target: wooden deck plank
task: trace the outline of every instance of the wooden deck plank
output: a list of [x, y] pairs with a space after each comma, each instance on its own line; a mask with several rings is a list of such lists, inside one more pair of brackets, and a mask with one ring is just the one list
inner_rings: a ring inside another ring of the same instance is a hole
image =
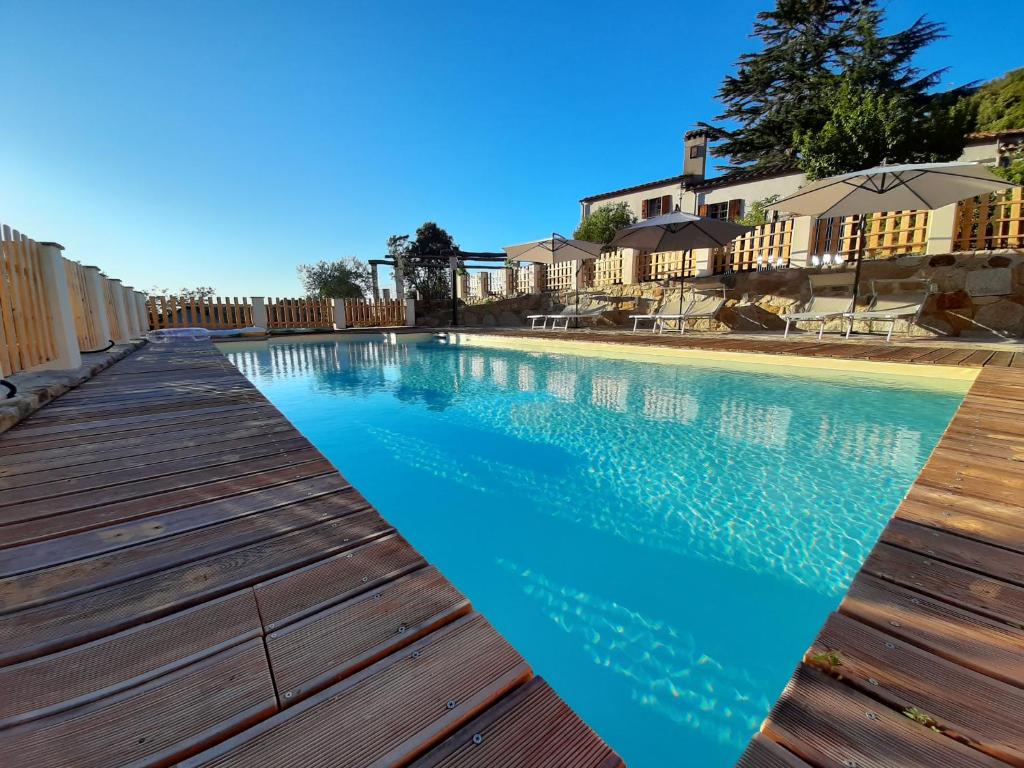
[[763, 726], [763, 733], [814, 766], [898, 766], [902, 768], [935, 768], [939, 766], [956, 766], [960, 768], [992, 768], [1005, 765], [999, 761], [919, 724], [855, 690], [815, 670], [801, 665]]
[[805, 762], [781, 746], [759, 733], [752, 740], [736, 765], [736, 768], [810, 768], [809, 764]]
[[842, 665], [830, 671], [842, 676], [843, 681], [898, 712], [917, 710], [935, 721], [940, 730], [959, 736], [977, 749], [1017, 765], [1024, 765], [1024, 731], [1020, 727], [1020, 714], [1024, 709], [1024, 690], [971, 671], [841, 614], [832, 614], [804, 661], [823, 653], [836, 653]]
[[277, 707], [262, 642], [257, 638], [164, 676], [66, 712], [21, 724], [2, 733], [5, 766], [12, 768], [71, 765], [81, 768], [105, 768], [112, 765], [147, 764], [168, 765], [271, 715]]
[[380, 584], [345, 601], [270, 633], [265, 642], [282, 708], [290, 706], [333, 683], [419, 639], [435, 629], [468, 613], [471, 605], [434, 567], [428, 566], [388, 582]]
[[205, 602], [193, 608], [57, 653], [0, 668], [0, 687], [5, 693], [0, 699], [0, 728], [91, 702], [188, 665], [226, 648], [263, 635], [253, 590], [246, 589], [215, 600]]
[[589, 728], [558, 696], [542, 678], [537, 677], [531, 680], [460, 729], [426, 755], [412, 763], [411, 768], [525, 768], [529, 766], [549, 766], [561, 768], [620, 768], [623, 764], [620, 758], [598, 739]]
[[371, 765], [398, 765], [428, 750], [530, 677], [530, 670], [516, 652], [478, 614], [470, 614], [428, 635], [419, 641], [232, 738], [181, 764], [181, 768], [271, 765], [281, 768], [342, 768]]
[[1024, 685], [1024, 631], [957, 607], [934, 598], [881, 580], [862, 572], [855, 580], [840, 606], [840, 612], [894, 635], [935, 655], [994, 678], [1018, 686]]
[[240, 548], [108, 587], [0, 616], [0, 663], [9, 663], [50, 653], [106, 635], [248, 586], [327, 557], [389, 532], [391, 528], [373, 511], [353, 515], [340, 521], [323, 523]]

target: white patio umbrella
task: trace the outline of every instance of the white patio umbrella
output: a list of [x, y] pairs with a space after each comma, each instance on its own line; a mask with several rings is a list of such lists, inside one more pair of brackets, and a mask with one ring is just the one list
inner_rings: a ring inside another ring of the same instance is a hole
[[[694, 249], [722, 247], [753, 228], [723, 219], [717, 219], [676, 211], [671, 213], [649, 218], [638, 223], [618, 230], [610, 243], [613, 247], [628, 247], [651, 252], [676, 251], [686, 251]], [[680, 315], [682, 311], [683, 294], [682, 286], [686, 275], [680, 274]]]
[[935, 209], [969, 198], [1018, 186], [996, 176], [985, 166], [973, 163], [949, 162], [941, 163], [886, 165], [814, 181], [792, 194], [766, 207], [770, 209], [819, 218], [858, 215], [858, 247], [853, 297], [856, 302], [864, 250], [864, 214], [889, 211]]
[[575, 273], [577, 277], [575, 298], [577, 314], [579, 307], [578, 275], [584, 260], [598, 258], [603, 248], [603, 244], [589, 241], [566, 238], [553, 232], [550, 237], [517, 245], [509, 246], [503, 248], [509, 258], [516, 261], [552, 265], [569, 261], [579, 261]]

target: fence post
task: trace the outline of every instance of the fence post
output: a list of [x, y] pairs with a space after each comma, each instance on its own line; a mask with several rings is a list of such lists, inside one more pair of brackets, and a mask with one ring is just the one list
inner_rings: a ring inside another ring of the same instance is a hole
[[141, 292], [137, 291], [134, 294], [134, 299], [135, 309], [138, 316], [143, 337], [150, 330], [149, 325], [149, 314], [147, 310], [146, 295]]
[[[693, 249], [692, 254], [692, 258], [694, 270], [694, 276], [699, 277], [707, 276], [713, 274], [712, 250], [707, 248]], [[683, 262], [684, 270], [686, 260], [684, 251]]]
[[801, 216], [793, 219], [790, 241], [790, 266], [794, 268], [805, 268], [811, 266], [811, 255], [813, 234], [817, 219], [807, 216]]
[[99, 268], [94, 266], [84, 266], [87, 287], [97, 323], [97, 332], [103, 347], [109, 342], [113, 341], [108, 317], [106, 309], [106, 300], [103, 289], [101, 272]]
[[333, 322], [333, 328], [335, 331], [347, 329], [346, 323], [344, 299], [331, 299]]
[[627, 285], [637, 284], [639, 256], [639, 250], [632, 248], [623, 248], [621, 251], [622, 258], [621, 275], [622, 284]]
[[[953, 204], [930, 211], [926, 247], [926, 255], [945, 254], [953, 252], [956, 232], [958, 204]], [[982, 242], [984, 233], [980, 233], [978, 242]]]
[[133, 303], [133, 297], [134, 289], [130, 286], [122, 286], [121, 294], [125, 309], [125, 313], [127, 320], [128, 337], [133, 338], [137, 338], [141, 336], [138, 320], [138, 315]]
[[43, 292], [53, 331], [55, 358], [43, 364], [40, 368], [65, 370], [79, 368], [82, 363], [69, 290], [62, 255], [63, 247], [56, 242], [38, 243], [43, 284]]
[[126, 343], [130, 337], [130, 333], [127, 314], [125, 308], [123, 288], [120, 279], [109, 279], [111, 286], [111, 295], [113, 303], [113, 307], [117, 321], [120, 338], [114, 339], [115, 342], [119, 344]]
[[251, 312], [253, 327], [262, 328], [267, 332], [269, 329], [269, 320], [264, 297], [257, 297], [255, 296], [250, 298], [251, 304]]
[[405, 327], [413, 327], [416, 325], [415, 304], [415, 299], [411, 298], [407, 298], [405, 301]]

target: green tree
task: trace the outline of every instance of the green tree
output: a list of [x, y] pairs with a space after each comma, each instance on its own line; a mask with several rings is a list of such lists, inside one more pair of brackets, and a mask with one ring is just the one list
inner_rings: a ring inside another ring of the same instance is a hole
[[591, 211], [589, 216], [583, 220], [573, 234], [573, 238], [606, 244], [611, 241], [617, 230], [635, 223], [636, 217], [626, 202], [620, 202], [600, 206]]
[[777, 193], [752, 202], [744, 216], [738, 219], [737, 223], [747, 226], [759, 226], [767, 223], [768, 217], [768, 212], [767, 207], [778, 200], [780, 197]]
[[162, 288], [157, 286], [153, 286], [148, 293], [152, 296], [161, 296], [174, 297], [181, 301], [203, 301], [215, 297], [216, 293], [215, 289], [210, 286], [199, 286], [192, 288], [184, 287], [177, 291], [171, 291], [166, 288]]
[[992, 171], [997, 175], [1011, 182], [1024, 185], [1024, 152], [1018, 150], [1009, 161], [1008, 165], [992, 168]]
[[369, 266], [355, 257], [348, 257], [334, 261], [322, 260], [313, 264], [302, 264], [297, 267], [299, 278], [307, 295], [323, 298], [362, 298], [370, 286], [371, 280]]
[[856, 84], [853, 77], [847, 77], [826, 93], [833, 104], [828, 121], [818, 129], [798, 134], [795, 138], [800, 167], [811, 180], [878, 165], [882, 163], [943, 161], [954, 159], [960, 154], [971, 118], [970, 106], [961, 102], [950, 107], [938, 100], [921, 102], [897, 90], [887, 90]]
[[719, 118], [726, 126], [707, 126], [720, 142], [715, 151], [729, 158], [728, 168], [778, 169], [792, 167], [798, 159], [798, 145], [794, 139], [822, 129], [833, 116], [831, 95], [844, 76], [857, 86], [885, 93], [896, 92], [920, 104], [931, 101], [930, 90], [938, 82], [942, 71], [923, 73], [912, 64], [915, 53], [944, 34], [944, 26], [921, 17], [908, 28], [887, 36], [879, 32], [885, 16], [874, 0], [776, 0], [775, 9], [758, 13], [753, 35], [762, 41], [759, 52], [742, 54], [733, 73], [725, 78], [717, 96], [725, 107]]
[[428, 221], [417, 228], [414, 239], [408, 235], [392, 235], [387, 242], [389, 256], [396, 260], [396, 269], [400, 269], [406, 291], [430, 299], [442, 299], [450, 296], [449, 272], [450, 268], [446, 257], [458, 255], [459, 248], [451, 235], [435, 223]]
[[997, 79], [987, 83], [980, 88], [970, 97], [977, 111], [977, 116], [974, 131], [1001, 131], [1013, 129], [1024, 128], [1024, 67], [1012, 71]]

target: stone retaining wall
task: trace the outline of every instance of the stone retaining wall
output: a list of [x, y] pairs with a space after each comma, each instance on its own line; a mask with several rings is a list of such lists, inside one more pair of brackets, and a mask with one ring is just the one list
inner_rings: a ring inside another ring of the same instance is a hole
[[[860, 293], [866, 302], [874, 279], [928, 279], [936, 286], [914, 335], [953, 336], [963, 335], [1014, 338], [1024, 337], [1024, 250], [903, 257], [863, 262]], [[787, 269], [778, 271], [737, 273], [727, 283], [727, 303], [717, 321], [697, 320], [688, 326], [700, 330], [776, 330], [785, 327], [779, 315], [791, 308], [798, 309], [810, 298], [807, 276], [824, 270]], [[581, 321], [601, 328], [631, 325], [628, 314], [655, 312], [665, 303], [679, 303], [678, 283], [667, 285], [649, 282], [582, 291], [579, 305], [585, 308], [598, 302], [612, 308], [599, 318]], [[533, 294], [492, 300], [459, 308], [460, 326], [517, 326], [525, 324], [527, 314], [553, 312], [574, 301], [573, 292], [557, 294]], [[417, 325], [442, 326], [450, 325], [450, 306], [418, 313]], [[686, 281], [701, 286], [720, 284], [722, 277]], [[896, 333], [907, 333], [907, 322], [897, 322]], [[835, 321], [826, 326], [828, 331], [838, 331], [842, 323]], [[857, 330], [868, 331], [867, 324], [856, 325]]]

